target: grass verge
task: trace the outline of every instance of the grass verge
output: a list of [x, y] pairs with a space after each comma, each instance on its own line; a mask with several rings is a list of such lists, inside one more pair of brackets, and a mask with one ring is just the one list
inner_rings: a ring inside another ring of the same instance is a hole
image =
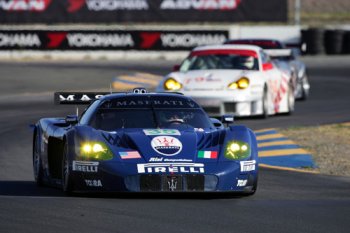
[[279, 129], [279, 132], [285, 135], [307, 150], [311, 153], [320, 173], [322, 174], [346, 176], [350, 176], [350, 124], [334, 124], [330, 125], [311, 127], [295, 127], [283, 129]]

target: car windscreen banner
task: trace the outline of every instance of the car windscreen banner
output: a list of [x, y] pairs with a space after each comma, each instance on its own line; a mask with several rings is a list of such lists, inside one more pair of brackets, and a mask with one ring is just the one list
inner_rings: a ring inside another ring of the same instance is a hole
[[229, 32], [226, 30], [197, 30], [185, 31], [166, 30], [162, 31], [110, 30], [73, 30], [59, 31], [37, 30], [0, 30], [0, 50], [112, 50], [148, 50], [159, 51], [190, 50], [195, 47], [204, 45], [221, 44], [229, 38]]
[[247, 21], [256, 22], [260, 21], [271, 22], [287, 22], [287, 10], [288, 0], [0, 0], [0, 23], [13, 24], [41, 23], [45, 24], [66, 23], [102, 23], [115, 24], [129, 22], [187, 22], [240, 22]]

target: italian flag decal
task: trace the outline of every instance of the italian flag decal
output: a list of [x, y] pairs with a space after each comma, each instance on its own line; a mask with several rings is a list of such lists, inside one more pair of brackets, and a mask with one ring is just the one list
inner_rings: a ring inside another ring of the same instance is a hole
[[216, 151], [198, 151], [198, 158], [214, 159], [218, 158], [217, 157], [218, 152]]

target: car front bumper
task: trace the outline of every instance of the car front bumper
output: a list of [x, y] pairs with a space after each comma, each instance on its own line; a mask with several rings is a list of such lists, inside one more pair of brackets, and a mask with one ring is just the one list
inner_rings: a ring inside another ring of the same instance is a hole
[[[241, 172], [239, 163], [226, 162], [218, 166], [217, 163], [205, 164], [206, 173], [178, 173], [174, 174], [168, 173], [152, 173], [148, 174], [128, 173], [121, 173], [119, 169], [113, 169], [113, 167], [118, 167], [120, 164], [109, 165], [105, 167], [101, 167], [97, 173], [73, 172], [72, 176], [74, 184], [74, 191], [83, 192], [223, 192], [227, 191], [236, 192], [248, 192], [252, 189], [254, 182], [257, 178], [257, 170], [246, 172]], [[129, 164], [127, 166], [135, 167], [135, 165]], [[125, 166], [124, 164], [120, 166]]]

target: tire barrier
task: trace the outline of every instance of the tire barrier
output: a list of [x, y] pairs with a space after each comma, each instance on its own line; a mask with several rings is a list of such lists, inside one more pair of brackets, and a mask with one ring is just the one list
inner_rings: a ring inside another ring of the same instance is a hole
[[325, 54], [329, 55], [346, 54], [350, 54], [350, 31], [340, 30], [338, 29], [326, 30], [319, 28], [310, 28], [301, 31], [302, 39], [302, 43], [306, 44], [306, 49], [303, 54], [314, 55]]
[[324, 31], [323, 29], [315, 28], [311, 28], [307, 30], [302, 30], [302, 42], [306, 44], [306, 49], [305, 53], [308, 54], [315, 55], [324, 53]]
[[342, 30], [327, 30], [325, 31], [324, 40], [325, 50], [326, 54], [334, 55], [337, 54], [342, 54], [343, 40], [344, 31]]
[[350, 31], [345, 31], [343, 37], [343, 45], [342, 50], [343, 54], [350, 54]]

